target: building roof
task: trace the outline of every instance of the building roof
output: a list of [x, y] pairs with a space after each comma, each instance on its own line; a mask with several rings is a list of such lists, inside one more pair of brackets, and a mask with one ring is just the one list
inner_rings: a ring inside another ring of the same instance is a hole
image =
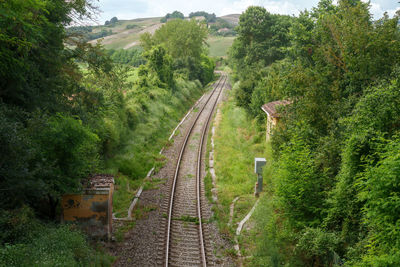
[[218, 33], [227, 32], [231, 31], [229, 30], [231, 29], [224, 27], [226, 28], [222, 28], [218, 30]]
[[114, 177], [113, 175], [105, 174], [95, 174], [87, 179], [85, 189], [107, 189], [111, 187], [114, 183]]
[[261, 108], [262, 110], [270, 116], [273, 117], [280, 117], [280, 114], [276, 111], [277, 106], [284, 105], [282, 106], [292, 103], [291, 101], [287, 100], [278, 100], [280, 101], [275, 101], [264, 104]]

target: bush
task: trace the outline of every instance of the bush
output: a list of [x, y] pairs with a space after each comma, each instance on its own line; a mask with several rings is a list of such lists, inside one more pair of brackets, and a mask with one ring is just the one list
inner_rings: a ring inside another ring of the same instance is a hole
[[28, 185], [33, 179], [33, 169], [30, 168], [31, 163], [35, 153], [35, 147], [32, 147], [32, 143], [29, 137], [26, 133], [26, 130], [20, 120], [20, 117], [27, 116], [18, 109], [14, 109], [0, 102], [0, 163], [0, 188], [2, 188], [0, 204], [0, 208], [15, 208], [26, 202], [28, 195], [26, 191], [29, 187]]
[[26, 206], [21, 207], [21, 208], [13, 210], [0, 210], [0, 228], [2, 229], [0, 232], [0, 245], [8, 243], [20, 242], [29, 239], [34, 231], [36, 231], [39, 226], [38, 222], [34, 219], [34, 215], [33, 210]]
[[139, 25], [134, 24], [130, 24], [126, 26], [126, 29], [132, 29], [140, 27]]
[[397, 136], [385, 146], [378, 153], [380, 159], [375, 165], [372, 161], [367, 168], [364, 175], [357, 180], [362, 187], [359, 197], [361, 201], [366, 202], [363, 209], [364, 219], [364, 223], [369, 231], [369, 237], [368, 252], [363, 258], [363, 266], [394, 266], [400, 264], [400, 234], [399, 230], [400, 216], [400, 187], [399, 183], [400, 179], [400, 137]]
[[114, 63], [125, 64], [135, 67], [137, 67], [146, 63], [146, 61], [142, 54], [140, 50], [133, 48], [127, 50], [123, 49], [115, 50], [108, 50], [108, 52], [110, 56]]
[[335, 252], [340, 240], [338, 236], [335, 235], [335, 233], [330, 233], [320, 228], [305, 228], [300, 235], [299, 239], [296, 246], [297, 253], [298, 253], [307, 259], [309, 263], [316, 262], [324, 266], [330, 266], [334, 262], [336, 253]]
[[[98, 144], [99, 140], [98, 136], [91, 132], [89, 128], [85, 127], [80, 120], [61, 114], [46, 119], [40, 118], [31, 120], [31, 125], [29, 131], [40, 147], [40, 153], [42, 160], [48, 167], [47, 171], [52, 178], [58, 177], [60, 184], [59, 184], [61, 191], [68, 190], [67, 188], [63, 188], [66, 184], [75, 181], [75, 183], [95, 170], [98, 165]], [[38, 123], [44, 123], [39, 126]]]
[[8, 244], [0, 248], [0, 266], [87, 266], [102, 266], [111, 264], [111, 259], [97, 252], [95, 252], [88, 245], [84, 236], [78, 231], [73, 229], [68, 225], [58, 226], [42, 225], [33, 238], [27, 242], [14, 244], [12, 245]]
[[203, 85], [207, 85], [210, 81], [211, 82], [214, 77], [214, 74], [215, 64], [214, 60], [204, 55], [202, 55], [201, 60], [201, 69], [200, 80]]
[[[309, 147], [306, 143], [300, 136], [293, 136], [289, 143], [283, 147], [279, 161], [279, 167], [276, 178], [276, 195], [278, 199], [278, 204], [282, 211], [289, 220], [292, 226], [296, 229], [301, 229], [305, 226], [318, 226], [321, 222], [321, 213], [324, 207], [324, 198], [326, 194], [325, 190], [326, 178], [323, 173], [320, 173], [314, 164], [314, 160]], [[304, 124], [302, 127], [306, 127]]]

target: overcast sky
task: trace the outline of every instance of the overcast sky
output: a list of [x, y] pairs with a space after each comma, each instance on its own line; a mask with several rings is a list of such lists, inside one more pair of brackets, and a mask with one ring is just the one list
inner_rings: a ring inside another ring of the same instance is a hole
[[[190, 12], [199, 11], [205, 11], [210, 13], [214, 13], [218, 16], [233, 14], [241, 14], [247, 7], [252, 5], [263, 6], [271, 13], [286, 14], [292, 15], [293, 14], [297, 15], [302, 10], [309, 9], [317, 5], [318, 0], [228, 0], [163, 0], [98, 0], [97, 4], [102, 11], [98, 20], [101, 24], [115, 15], [119, 19], [129, 19], [153, 17], [160, 17], [177, 10], [181, 12], [187, 17]], [[400, 7], [399, 0], [371, 0], [371, 11], [375, 18], [380, 18], [386, 10], [391, 17]]]

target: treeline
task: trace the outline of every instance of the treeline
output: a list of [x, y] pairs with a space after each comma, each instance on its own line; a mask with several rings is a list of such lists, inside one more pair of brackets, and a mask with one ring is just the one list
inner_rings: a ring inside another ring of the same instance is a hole
[[111, 59], [114, 63], [130, 65], [130, 66], [137, 67], [146, 63], [146, 60], [141, 50], [134, 48], [130, 48], [132, 49], [121, 49], [115, 50], [113, 49], [107, 50], [107, 52]]
[[[66, 227], [43, 225], [43, 220], [54, 222], [59, 215], [59, 202], [61, 194], [81, 191], [81, 179], [95, 172], [122, 173], [133, 179], [144, 177], [146, 173], [157, 160], [155, 149], [162, 146], [171, 128], [194, 100], [202, 91], [202, 83], [207, 84], [213, 77], [214, 63], [205, 56], [203, 27], [190, 22], [168, 23], [155, 33], [151, 43], [147, 43], [145, 54], [127, 51], [134, 62], [121, 62], [133, 65], [140, 64], [133, 58], [141, 58], [140, 69], [112, 62], [121, 52], [108, 52], [99, 45], [94, 46], [74, 39], [74, 48], [64, 46], [69, 41], [64, 25], [69, 25], [74, 17], [89, 17], [92, 10], [91, 2], [81, 1], [27, 1], [11, 0], [0, 3], [0, 94], [0, 229], [0, 265], [10, 266], [41, 265], [45, 260], [47, 265], [88, 265], [95, 255], [79, 233]], [[166, 46], [158, 36], [171, 27], [178, 32], [194, 31], [201, 44], [176, 42], [174, 49]], [[177, 50], [186, 52], [180, 57], [174, 58]]]
[[207, 23], [211, 23], [216, 22], [217, 18], [215, 14], [213, 13], [211, 14], [204, 11], [199, 11], [195, 12], [191, 12], [189, 15], [189, 18], [198, 17], [202, 16], [203, 17], [204, 17]]
[[241, 15], [236, 39], [230, 52], [231, 64], [240, 83], [235, 93], [237, 104], [246, 109], [250, 117], [256, 118], [264, 125], [266, 115], [260, 108], [262, 104], [276, 100], [291, 100], [291, 104], [281, 109], [282, 123], [274, 130], [271, 142], [274, 156], [272, 164], [265, 170], [267, 194], [260, 208], [265, 215], [264, 220], [257, 225], [262, 232], [253, 264], [257, 266], [331, 266], [335, 265], [356, 266], [400, 266], [400, 237], [398, 229], [400, 218], [400, 171], [400, 44], [399, 13], [392, 18], [385, 14], [380, 20], [373, 20], [368, 2], [349, 0], [340, 0], [336, 5], [328, 0], [321, 0], [318, 6], [295, 17], [269, 14], [263, 7], [250, 7]]
[[163, 17], [160, 21], [161, 23], [165, 23], [166, 22], [170, 19], [182, 19], [183, 21], [184, 17], [184, 14], [178, 11], [174, 11], [173, 13], [167, 13], [167, 15]]
[[93, 27], [91, 26], [75, 26], [67, 28], [66, 27], [66, 32], [68, 37], [73, 38], [80, 38], [85, 42], [108, 36], [113, 34], [112, 30], [103, 29], [99, 30], [101, 31], [93, 32]]

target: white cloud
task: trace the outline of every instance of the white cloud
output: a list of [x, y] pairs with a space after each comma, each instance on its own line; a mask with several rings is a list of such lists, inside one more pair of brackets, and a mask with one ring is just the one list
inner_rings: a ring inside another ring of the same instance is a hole
[[[247, 7], [252, 5], [263, 6], [271, 13], [297, 15], [302, 10], [311, 8], [317, 5], [318, 0], [239, 0], [203, 0], [199, 1], [191, 0], [127, 0], [100, 0], [99, 5], [103, 12], [99, 18], [100, 24], [116, 15], [119, 19], [129, 19], [151, 17], [160, 17], [177, 10], [182, 12], [187, 16], [190, 12], [199, 11], [204, 11], [217, 14], [217, 16], [242, 13]], [[399, 7], [398, 1], [388, 0], [372, 0], [371, 5], [371, 10], [375, 18], [381, 17], [385, 10], [392, 16]]]
[[[381, 2], [383, 3], [379, 3], [376, 1], [372, 2], [371, 0], [370, 5], [370, 11], [373, 15], [375, 19], [378, 19], [382, 17], [385, 12], [387, 12], [390, 17], [393, 17], [396, 11], [400, 9], [398, 6], [396, 9], [395, 5], [389, 5], [384, 1]], [[365, 0], [361, 0], [366, 3], [369, 1]], [[394, 7], [392, 8], [385, 8], [382, 6], [389, 7]], [[398, 1], [393, 1], [396, 2]]]

